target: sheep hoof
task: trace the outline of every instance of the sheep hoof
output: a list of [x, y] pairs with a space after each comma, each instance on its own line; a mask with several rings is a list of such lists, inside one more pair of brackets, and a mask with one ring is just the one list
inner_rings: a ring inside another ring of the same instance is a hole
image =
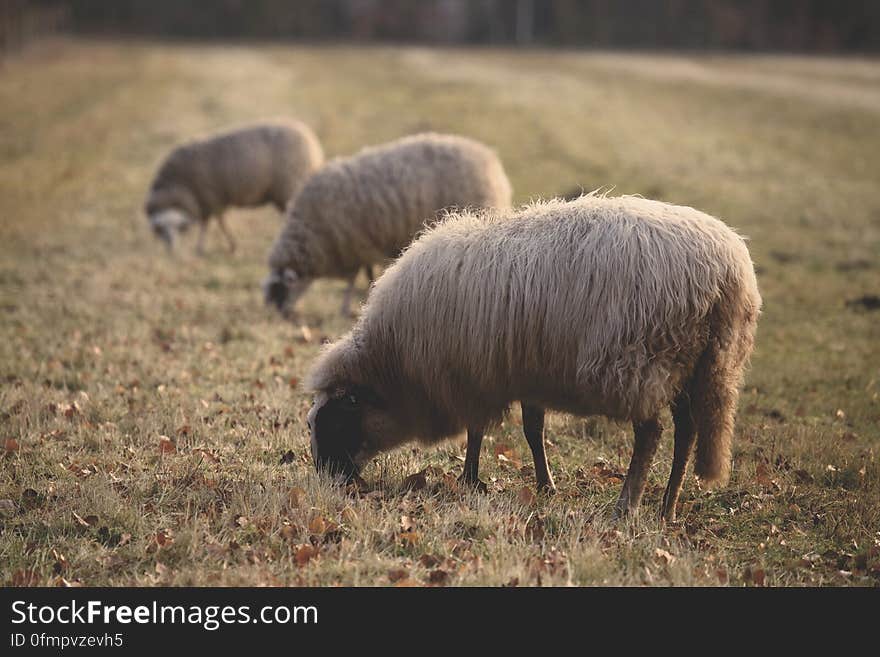
[[474, 489], [477, 492], [486, 494], [488, 492], [488, 488], [487, 484], [478, 478], [474, 480], [461, 475], [458, 480], [461, 486]]

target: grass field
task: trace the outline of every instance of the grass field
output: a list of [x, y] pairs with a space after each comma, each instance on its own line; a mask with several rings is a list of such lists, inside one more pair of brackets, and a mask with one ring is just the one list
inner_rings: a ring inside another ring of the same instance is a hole
[[[39, 44], [0, 63], [0, 517], [0, 583], [7, 585], [567, 585], [880, 585], [880, 313], [869, 302], [880, 290], [880, 70], [877, 61], [797, 58], [325, 47], [215, 46], [61, 41]], [[230, 220], [240, 251], [228, 256], [216, 228], [209, 233], [207, 257], [194, 256], [192, 235], [172, 259], [151, 236], [139, 208], [155, 164], [174, 142], [230, 123], [276, 115], [294, 115], [313, 125], [330, 156], [424, 129], [464, 133], [496, 146], [507, 167], [518, 201], [604, 187], [699, 207], [722, 218], [748, 236], [766, 306], [739, 411], [732, 482], [720, 491], [701, 491], [689, 477], [678, 522], [663, 528], [655, 518], [671, 459], [670, 420], [639, 517], [616, 525], [609, 518], [630, 455], [630, 427], [595, 418], [549, 417], [548, 450], [559, 493], [535, 499], [528, 451], [515, 414], [484, 443], [483, 478], [491, 483], [488, 495], [459, 491], [454, 484], [464, 455], [462, 439], [433, 450], [405, 449], [381, 458], [363, 473], [374, 489], [356, 496], [320, 481], [311, 469], [305, 419], [310, 400], [297, 386], [322, 343], [349, 328], [337, 313], [344, 282], [320, 282], [304, 299], [302, 315], [310, 331], [282, 322], [262, 305], [259, 286], [280, 217], [271, 209], [233, 212]]]

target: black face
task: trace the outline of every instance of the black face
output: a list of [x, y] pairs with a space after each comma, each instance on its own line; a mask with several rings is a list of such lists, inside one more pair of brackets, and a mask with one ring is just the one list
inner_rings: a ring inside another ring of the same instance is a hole
[[312, 456], [318, 470], [325, 470], [334, 475], [343, 475], [348, 482], [358, 474], [359, 469], [354, 460], [355, 455], [360, 452], [364, 441], [363, 431], [361, 425], [362, 409], [354, 394], [345, 394], [329, 400], [318, 410], [310, 427], [312, 435]]
[[174, 241], [173, 236], [172, 229], [167, 226], [156, 224], [152, 226], [153, 233], [166, 244], [169, 248], [173, 246]]
[[276, 306], [279, 311], [283, 311], [286, 305], [289, 293], [288, 286], [282, 277], [273, 277], [265, 284], [265, 299], [266, 303]]

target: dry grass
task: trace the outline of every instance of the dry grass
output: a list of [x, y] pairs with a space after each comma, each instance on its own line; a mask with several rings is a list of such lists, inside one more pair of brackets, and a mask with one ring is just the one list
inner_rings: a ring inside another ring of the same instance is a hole
[[[880, 440], [880, 315], [845, 302], [880, 290], [880, 81], [875, 62], [795, 58], [669, 57], [463, 50], [171, 46], [159, 44], [55, 42], [3, 62], [0, 74], [0, 377], [0, 424], [5, 450], [0, 467], [0, 583], [386, 585], [391, 583], [500, 584], [879, 584], [880, 472], [875, 454]], [[466, 133], [498, 147], [520, 200], [603, 186], [692, 205], [719, 215], [751, 237], [766, 307], [739, 417], [732, 484], [718, 492], [701, 491], [689, 480], [679, 523], [664, 529], [653, 518], [670, 461], [671, 439], [664, 440], [640, 519], [615, 526], [608, 517], [630, 450], [628, 428], [601, 420], [552, 416], [549, 455], [560, 491], [552, 500], [532, 498], [528, 451], [514, 416], [484, 446], [484, 477], [493, 481], [487, 496], [459, 492], [451, 482], [463, 460], [460, 442], [434, 450], [406, 449], [381, 459], [364, 474], [377, 489], [356, 497], [316, 479], [309, 465], [304, 420], [309, 400], [295, 387], [325, 337], [339, 335], [348, 325], [336, 316], [342, 282], [321, 282], [304, 300], [311, 341], [264, 309], [257, 289], [279, 217], [270, 209], [235, 213], [231, 222], [241, 247], [233, 258], [224, 253], [218, 232], [209, 234], [210, 256], [167, 258], [138, 210], [153, 167], [169, 145], [194, 133], [246, 119], [292, 113], [314, 126], [331, 156], [426, 128]], [[424, 489], [404, 491], [404, 478], [427, 467]]]

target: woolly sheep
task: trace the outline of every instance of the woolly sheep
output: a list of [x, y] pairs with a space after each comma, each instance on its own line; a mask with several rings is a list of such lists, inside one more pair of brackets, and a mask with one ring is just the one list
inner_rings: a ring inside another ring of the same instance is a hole
[[253, 207], [272, 202], [281, 212], [309, 175], [322, 165], [323, 154], [319, 141], [306, 125], [298, 121], [287, 120], [245, 126], [177, 146], [163, 161], [151, 185], [145, 204], [145, 210], [154, 233], [172, 249], [176, 232], [185, 230], [196, 221], [200, 227], [196, 251], [203, 254], [205, 233], [210, 217], [215, 216], [232, 252], [235, 243], [224, 221], [223, 211], [229, 207]]
[[269, 259], [270, 274], [264, 285], [266, 302], [276, 305], [282, 313], [294, 305], [316, 277], [335, 277], [350, 280], [342, 305], [342, 314], [347, 316], [355, 277], [359, 269], [396, 257], [421, 229], [447, 209], [466, 206], [508, 208], [511, 202], [511, 186], [496, 154], [485, 145], [464, 137], [427, 133], [403, 138], [381, 146], [366, 148], [354, 156], [331, 161], [310, 179], [288, 209], [286, 223], [271, 251]]
[[671, 406], [675, 425], [674, 462], [663, 502], [662, 517], [673, 520], [691, 450], [696, 442], [695, 473], [705, 482], [723, 483], [728, 479], [735, 408], [743, 371], [752, 347], [761, 301], [750, 256], [743, 239], [719, 220], [693, 209], [634, 197], [608, 198], [589, 194], [573, 202], [539, 202], [511, 214], [460, 212], [423, 234], [375, 284], [362, 316], [352, 331], [322, 353], [306, 380], [316, 399], [308, 417], [315, 465], [353, 479], [368, 458], [415, 438], [430, 444], [468, 429], [463, 481], [483, 486], [478, 478], [479, 451], [484, 431], [499, 422], [513, 401], [521, 402], [524, 434], [533, 453], [538, 489], [554, 489], [543, 449], [544, 409], [632, 421], [635, 435], [634, 452], [616, 510], [618, 516], [637, 510], [662, 429], [658, 418], [663, 408]]

